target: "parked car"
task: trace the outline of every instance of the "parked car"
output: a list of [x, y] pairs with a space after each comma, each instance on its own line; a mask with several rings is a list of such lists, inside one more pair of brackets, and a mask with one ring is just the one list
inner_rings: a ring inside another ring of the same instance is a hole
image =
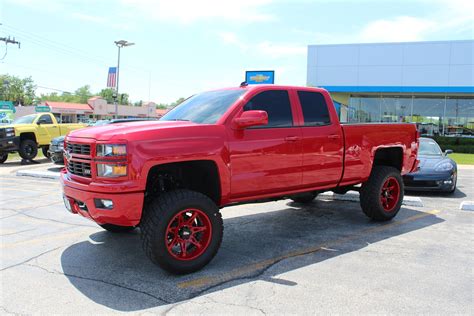
[[189, 98], [163, 116], [158, 122], [121, 123], [113, 128], [109, 126], [92, 127], [70, 133], [65, 140], [67, 155], [66, 168], [61, 171], [60, 178], [66, 210], [94, 221], [106, 230], [116, 233], [130, 231], [140, 226], [143, 249], [150, 260], [171, 272], [181, 274], [196, 271], [205, 266], [217, 253], [223, 237], [223, 222], [220, 209], [234, 204], [290, 198], [299, 203], [311, 203], [319, 192], [334, 190], [339, 193], [354, 189], [360, 183], [360, 204], [364, 213], [373, 220], [387, 221], [395, 217], [400, 209], [404, 193], [402, 175], [414, 171], [417, 166], [418, 137], [415, 124], [340, 124], [332, 99], [326, 90], [319, 88], [266, 85], [242, 86], [200, 93]]
[[[47, 153], [51, 161], [56, 164], [64, 164], [64, 142], [65, 136], [60, 136], [52, 139]], [[140, 121], [149, 120], [157, 120], [152, 118], [128, 118], [126, 119], [99, 120], [95, 122], [92, 126], [100, 126], [119, 123], [128, 122]]]
[[38, 149], [41, 148], [45, 156], [47, 156], [49, 145], [52, 139], [61, 135], [66, 135], [68, 132], [87, 126], [83, 124], [59, 124], [53, 114], [49, 113], [42, 113], [23, 116], [13, 121], [11, 125], [2, 126], [0, 129], [0, 163], [4, 163], [7, 159], [10, 152], [18, 152], [21, 157], [26, 160], [33, 160], [37, 155]]
[[428, 138], [420, 138], [420, 145], [418, 153], [418, 158], [420, 162], [418, 168], [415, 172], [409, 173], [403, 176], [403, 180], [405, 185], [405, 190], [430, 191], [441, 191], [453, 193], [456, 189], [457, 177], [457, 163], [447, 155], [454, 151], [448, 149], [443, 153], [440, 147], [435, 140]]

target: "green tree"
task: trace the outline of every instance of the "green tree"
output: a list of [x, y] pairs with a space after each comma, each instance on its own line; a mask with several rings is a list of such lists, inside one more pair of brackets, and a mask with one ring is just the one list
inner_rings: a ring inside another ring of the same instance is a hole
[[[107, 103], [112, 104], [114, 103], [114, 99], [113, 94], [114, 96], [114, 90], [110, 88], [106, 88], [101, 90], [98, 95], [104, 98], [107, 102]], [[117, 97], [119, 104], [124, 105], [128, 105], [129, 103], [129, 95], [126, 93], [122, 93]]]
[[182, 97], [173, 102], [168, 104], [164, 103], [160, 103], [156, 105], [156, 108], [159, 109], [165, 109], [172, 108], [182, 103], [182, 102], [186, 100], [186, 99]]
[[84, 85], [76, 90], [74, 94], [74, 96], [72, 96], [72, 100], [76, 100], [74, 101], [65, 101], [68, 102], [72, 102], [83, 103], [83, 104], [87, 103], [88, 99], [92, 97], [93, 94], [92, 93], [90, 90], [90, 85]]
[[33, 81], [31, 77], [24, 78], [22, 79], [18, 77], [6, 74], [2, 74], [4, 75], [0, 75], [0, 99], [7, 101], [12, 101], [16, 106], [20, 103], [23, 105], [32, 105], [35, 98], [35, 94], [36, 86]]

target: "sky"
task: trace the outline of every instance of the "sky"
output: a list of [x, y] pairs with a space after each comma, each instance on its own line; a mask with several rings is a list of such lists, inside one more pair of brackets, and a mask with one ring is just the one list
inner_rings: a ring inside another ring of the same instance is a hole
[[275, 84], [306, 85], [307, 45], [330, 44], [451, 40], [474, 39], [474, 0], [401, 0], [395, 1], [373, 0], [348, 1], [330, 0], [246, 0], [235, 1], [213, 0], [14, 0], [0, 0], [0, 37], [12, 37], [21, 42], [21, 47], [0, 44], [0, 73], [33, 78], [38, 87], [36, 93], [71, 92], [87, 83], [95, 93], [106, 87], [108, 67], [117, 65], [117, 48], [113, 42], [122, 39], [136, 44], [121, 50], [120, 79], [119, 91], [129, 93], [131, 101], [143, 100], [165, 103], [205, 90], [238, 85], [243, 81], [246, 70], [275, 70]]

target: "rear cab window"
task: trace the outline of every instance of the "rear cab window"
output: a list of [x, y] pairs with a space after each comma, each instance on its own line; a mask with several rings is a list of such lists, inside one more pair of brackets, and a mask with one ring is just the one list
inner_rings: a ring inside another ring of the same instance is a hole
[[264, 91], [256, 95], [244, 106], [243, 111], [258, 110], [266, 111], [268, 115], [268, 125], [260, 127], [252, 127], [255, 128], [272, 128], [293, 127], [293, 118], [289, 94], [287, 90], [267, 90], [269, 91]]
[[298, 91], [297, 93], [301, 106], [304, 118], [304, 126], [322, 126], [331, 124], [331, 122], [327, 104], [324, 97], [321, 93], [317, 92], [305, 91]]

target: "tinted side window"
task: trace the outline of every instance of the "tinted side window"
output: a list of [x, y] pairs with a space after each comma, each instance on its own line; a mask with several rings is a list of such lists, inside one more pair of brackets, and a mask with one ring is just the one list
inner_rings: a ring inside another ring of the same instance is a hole
[[319, 93], [315, 92], [303, 91], [298, 91], [298, 94], [303, 113], [305, 126], [312, 126], [325, 125], [330, 124], [330, 120], [329, 115], [328, 108], [323, 95]]
[[282, 90], [271, 90], [262, 92], [252, 98], [244, 107], [243, 111], [254, 110], [262, 110], [268, 112], [268, 125], [263, 127], [288, 127], [293, 126], [293, 121], [290, 102], [289, 98], [288, 91]]
[[45, 124], [53, 124], [53, 122], [51, 118], [51, 116], [47, 115], [42, 115], [39, 120], [45, 121], [44, 125]]

